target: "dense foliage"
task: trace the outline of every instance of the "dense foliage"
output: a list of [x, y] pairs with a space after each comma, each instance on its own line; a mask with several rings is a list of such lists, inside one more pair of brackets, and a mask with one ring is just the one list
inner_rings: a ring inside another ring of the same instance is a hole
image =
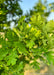
[[8, 28], [13, 21], [15, 24], [15, 26], [18, 22], [17, 16], [19, 18], [22, 14], [23, 12], [21, 8], [19, 2], [21, 1], [19, 0], [4, 0], [3, 4], [2, 1], [3, 0], [1, 0], [0, 5], [0, 29], [2, 32], [3, 27], [7, 27], [8, 25]]
[[4, 30], [3, 28], [3, 32], [0, 33], [0, 75], [24, 75], [24, 68], [26, 64], [28, 64], [34, 68], [37, 69], [41, 68], [40, 67], [40, 61], [39, 63], [38, 59], [44, 63], [48, 65], [50, 65], [52, 62], [54, 65], [54, 54], [53, 56], [54, 50], [53, 52], [54, 44], [54, 21], [52, 20], [48, 22], [47, 21], [45, 17], [43, 17], [39, 12], [37, 13], [32, 15], [31, 14], [30, 19], [28, 23], [26, 20], [27, 17], [25, 16], [21, 16], [18, 21], [18, 25], [15, 27], [11, 29], [12, 28], [7, 28]]

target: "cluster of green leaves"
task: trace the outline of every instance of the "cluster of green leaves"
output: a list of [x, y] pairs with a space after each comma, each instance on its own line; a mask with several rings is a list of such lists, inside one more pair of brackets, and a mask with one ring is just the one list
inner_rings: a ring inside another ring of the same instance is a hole
[[[52, 62], [54, 65], [54, 54], [53, 56], [54, 52], [53, 50], [54, 46], [54, 21], [52, 20], [48, 22], [47, 21], [45, 18], [46, 17], [41, 16], [43, 15], [39, 13], [41, 12], [37, 12], [37, 13], [30, 16], [28, 17], [30, 18], [29, 22], [27, 22], [27, 18], [26, 16], [22, 16], [19, 18], [17, 26], [12, 29], [10, 28], [6, 28], [5, 30], [1, 28], [3, 31], [3, 35], [1, 31], [0, 36], [0, 75], [24, 75], [24, 68], [26, 64], [28, 64], [36, 69], [39, 69], [40, 67], [40, 61], [39, 63], [38, 59], [44, 63], [48, 65], [50, 65]], [[0, 28], [2, 23], [3, 26], [2, 22], [1, 21]], [[1, 14], [3, 15], [2, 11]], [[6, 27], [5, 24], [4, 27]], [[1, 18], [3, 19], [3, 17]], [[3, 21], [5, 20], [1, 20]], [[7, 23], [6, 24], [7, 26]]]
[[[42, 17], [40, 16], [42, 15], [36, 14], [38, 15], [34, 15], [31, 17], [31, 21], [28, 23], [25, 22], [25, 18], [27, 17], [23, 16], [19, 19], [17, 27], [13, 28], [12, 30], [10, 29], [6, 29], [4, 33], [5, 35], [4, 39], [3, 37], [0, 37], [0, 43], [2, 46], [0, 49], [0, 70], [2, 70], [1, 73], [2, 71], [1, 75], [4, 75], [4, 73], [7, 75], [19, 75], [17, 74], [22, 75], [21, 72], [23, 72], [23, 70], [25, 66], [25, 64], [29, 64], [31, 65], [36, 69], [38, 69], [40, 64], [37, 60], [39, 59], [43, 61], [43, 62], [48, 64], [48, 65], [54, 62], [53, 50], [52, 50], [54, 46], [54, 28], [53, 24], [54, 26], [54, 21], [50, 21], [46, 23], [44, 18]], [[29, 62], [32, 61], [32, 63]]]

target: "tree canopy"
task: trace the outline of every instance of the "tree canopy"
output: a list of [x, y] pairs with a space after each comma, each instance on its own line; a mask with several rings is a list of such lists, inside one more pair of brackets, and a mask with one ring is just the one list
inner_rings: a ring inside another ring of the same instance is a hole
[[[18, 7], [16, 8], [15, 6], [14, 2], [15, 4], [14, 0], [13, 0], [13, 6], [12, 3], [10, 6], [12, 7], [7, 9], [8, 5], [8, 3], [12, 2], [11, 0], [7, 0], [9, 1], [6, 0], [6, 3], [4, 3], [4, 5], [2, 5], [3, 3], [0, 4], [3, 6], [7, 3], [7, 7], [5, 6], [7, 8], [5, 8], [1, 7], [0, 10], [0, 17], [1, 15], [0, 24], [0, 75], [24, 75], [24, 71], [25, 71], [24, 69], [26, 64], [28, 64], [33, 67], [33, 68], [37, 70], [38, 69], [40, 69], [40, 61], [39, 63], [38, 59], [44, 63], [48, 65], [52, 64], [50, 63], [54, 64], [54, 50], [53, 52], [54, 44], [54, 22], [53, 20], [49, 21], [47, 21], [47, 20], [44, 15], [45, 15], [45, 11], [44, 13], [45, 8], [44, 7], [43, 12], [42, 10], [41, 3], [42, 2], [38, 2], [36, 7], [37, 7], [36, 9], [35, 6], [33, 11], [32, 9], [32, 13], [34, 11], [36, 12], [31, 14], [27, 17], [26, 15], [21, 15], [22, 13], [21, 14], [21, 9], [19, 8], [20, 9], [18, 14], [18, 11], [16, 12], [18, 9]], [[9, 28], [7, 27], [11, 25], [9, 23], [4, 20], [6, 19], [7, 21], [7, 17], [5, 16], [9, 13], [13, 15], [12, 17], [14, 16], [14, 12], [15, 13], [20, 16], [18, 20], [18, 24], [13, 28], [11, 30], [10, 26]], [[16, 6], [18, 6], [18, 2], [17, 4], [16, 2]], [[3, 29], [3, 27], [6, 27], [6, 29]], [[37, 11], [37, 12], [34, 10], [38, 9]], [[40, 7], [39, 7], [39, 3], [40, 3]], [[14, 8], [15, 8], [17, 9], [15, 10]], [[7, 10], [7, 11], [4, 10], [8, 9]], [[41, 6], [41, 9], [39, 9], [40, 8]], [[26, 19], [29, 18], [28, 20]], [[42, 11], [43, 13], [41, 13]], [[18, 0], [15, 0], [16, 1]]]

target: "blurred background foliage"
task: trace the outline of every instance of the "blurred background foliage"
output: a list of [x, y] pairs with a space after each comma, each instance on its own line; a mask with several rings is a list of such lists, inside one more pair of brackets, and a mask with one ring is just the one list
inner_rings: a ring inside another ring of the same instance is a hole
[[[0, 31], [2, 27], [2, 30], [4, 26], [5, 28], [7, 25], [7, 23], [9, 27], [13, 21], [13, 23], [12, 26], [13, 24], [17, 25], [18, 21], [21, 16], [22, 14], [23, 16], [23, 11], [20, 6], [19, 2], [21, 2], [21, 0], [0, 0]], [[25, 15], [26, 17], [26, 21], [28, 22], [29, 21], [31, 16], [34, 15], [36, 15], [38, 13], [42, 16], [46, 18], [47, 19], [47, 17], [48, 17], [50, 13], [54, 11], [54, 3], [47, 4], [47, 0], [44, 0], [44, 4], [42, 1], [43, 0], [39, 0], [39, 2], [34, 5], [33, 9], [28, 12], [27, 11]], [[2, 18], [2, 19], [1, 20], [1, 18]], [[47, 21], [47, 20], [46, 20], [46, 21]]]
[[19, 1], [21, 0], [5, 0], [3, 3], [2, 1], [2, 0], [0, 2], [0, 31], [4, 26], [5, 28], [8, 24], [9, 27], [11, 22], [15, 22], [16, 25], [18, 22], [17, 16], [19, 18], [23, 13], [23, 12], [19, 4]]
[[49, 13], [54, 12], [54, 3], [49, 3], [48, 5], [47, 0], [44, 0], [42, 3], [42, 0], [38, 0], [40, 1], [34, 5], [33, 9], [30, 10], [30, 11], [25, 14], [29, 22], [29, 17], [33, 16], [31, 15], [36, 15], [38, 13], [42, 16], [47, 19], [47, 17], [51, 14]]

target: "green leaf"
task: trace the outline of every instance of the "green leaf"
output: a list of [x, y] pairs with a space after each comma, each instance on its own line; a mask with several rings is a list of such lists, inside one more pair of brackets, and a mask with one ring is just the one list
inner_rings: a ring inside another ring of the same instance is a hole
[[28, 48], [32, 48], [35, 44], [33, 40], [29, 40], [31, 41], [28, 41], [26, 45]]
[[15, 65], [17, 60], [16, 58], [18, 58], [17, 52], [15, 51], [11, 51], [11, 53], [6, 57], [7, 63], [7, 65], [11, 65], [9, 64]]
[[14, 46], [16, 46], [19, 53], [22, 54], [27, 55], [28, 51], [26, 50], [25, 45], [24, 43], [17, 41], [19, 42], [14, 42]]

